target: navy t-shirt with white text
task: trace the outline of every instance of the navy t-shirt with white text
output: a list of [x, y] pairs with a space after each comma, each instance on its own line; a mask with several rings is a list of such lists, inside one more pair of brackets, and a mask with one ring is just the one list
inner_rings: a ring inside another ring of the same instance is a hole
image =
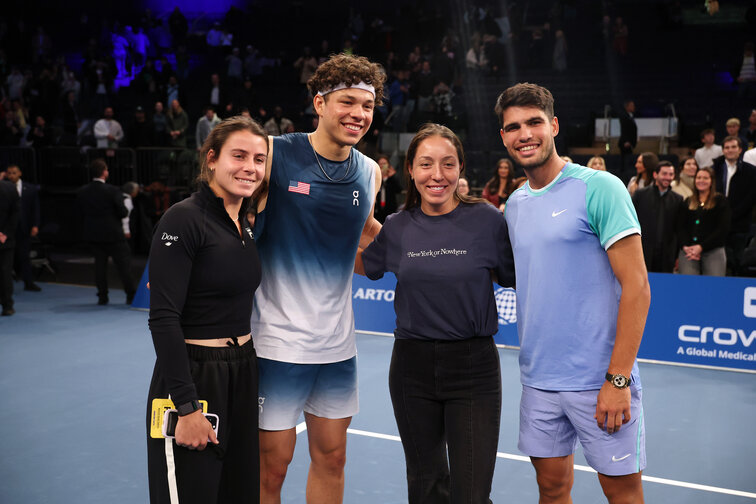
[[362, 258], [367, 278], [374, 280], [381, 278], [385, 272], [395, 273], [397, 280], [395, 301], [396, 323], [395, 337], [402, 339], [439, 340], [456, 340], [494, 335], [498, 329], [498, 320], [491, 273], [495, 274], [498, 283], [503, 286], [514, 286], [514, 264], [506, 222], [501, 211], [486, 203], [468, 204], [460, 203], [451, 213], [437, 216], [426, 215], [417, 207], [389, 216], [377, 238], [364, 250]]

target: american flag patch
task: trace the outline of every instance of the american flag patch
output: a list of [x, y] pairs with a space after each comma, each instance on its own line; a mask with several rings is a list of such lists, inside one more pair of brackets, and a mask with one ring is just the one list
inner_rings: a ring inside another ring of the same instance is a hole
[[302, 194], [309, 195], [310, 191], [310, 184], [302, 182], [292, 181], [290, 180], [289, 186], [287, 191]]

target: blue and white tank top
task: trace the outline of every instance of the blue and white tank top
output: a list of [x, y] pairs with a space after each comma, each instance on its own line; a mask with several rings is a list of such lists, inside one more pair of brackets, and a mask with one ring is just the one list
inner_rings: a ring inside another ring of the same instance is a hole
[[326, 363], [346, 360], [356, 355], [351, 289], [355, 255], [364, 225], [370, 213], [374, 195], [375, 171], [369, 159], [353, 148], [347, 161], [334, 162], [315, 154], [306, 134], [296, 133], [274, 137], [267, 203], [263, 211], [256, 218], [255, 235], [262, 266], [262, 281], [255, 295], [251, 326], [254, 343], [258, 356], [279, 361], [297, 363]]

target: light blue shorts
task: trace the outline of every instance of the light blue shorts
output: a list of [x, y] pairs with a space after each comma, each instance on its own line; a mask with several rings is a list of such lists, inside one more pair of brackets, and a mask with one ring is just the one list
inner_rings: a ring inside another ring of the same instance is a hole
[[275, 431], [289, 429], [295, 427], [300, 415], [303, 411], [322, 418], [339, 419], [354, 416], [358, 411], [358, 392], [355, 356], [345, 361], [325, 364], [298, 364], [258, 358], [259, 378], [259, 429]]
[[643, 470], [646, 465], [645, 440], [645, 429], [640, 388], [631, 385], [631, 420], [612, 435], [600, 429], [594, 417], [596, 409], [598, 390], [571, 392], [551, 392], [523, 386], [520, 407], [520, 427], [518, 449], [528, 456], [545, 458], [566, 456], [574, 453], [579, 440], [589, 466], [602, 474], [612, 476], [633, 474]]

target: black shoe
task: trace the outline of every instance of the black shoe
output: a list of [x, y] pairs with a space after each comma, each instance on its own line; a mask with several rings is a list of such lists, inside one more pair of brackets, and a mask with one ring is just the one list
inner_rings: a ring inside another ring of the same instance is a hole
[[100, 297], [97, 304], [100, 305], [107, 305], [109, 301], [108, 297]]
[[25, 291], [40, 292], [41, 288], [36, 284], [32, 282], [33, 283], [25, 284], [24, 289]]
[[1, 315], [4, 316], [10, 316], [14, 314], [15, 312], [16, 311], [12, 308], [4, 308]]
[[127, 305], [131, 305], [133, 302], [135, 296], [135, 292], [131, 292], [133, 293], [127, 293], [126, 296], [126, 303]]

